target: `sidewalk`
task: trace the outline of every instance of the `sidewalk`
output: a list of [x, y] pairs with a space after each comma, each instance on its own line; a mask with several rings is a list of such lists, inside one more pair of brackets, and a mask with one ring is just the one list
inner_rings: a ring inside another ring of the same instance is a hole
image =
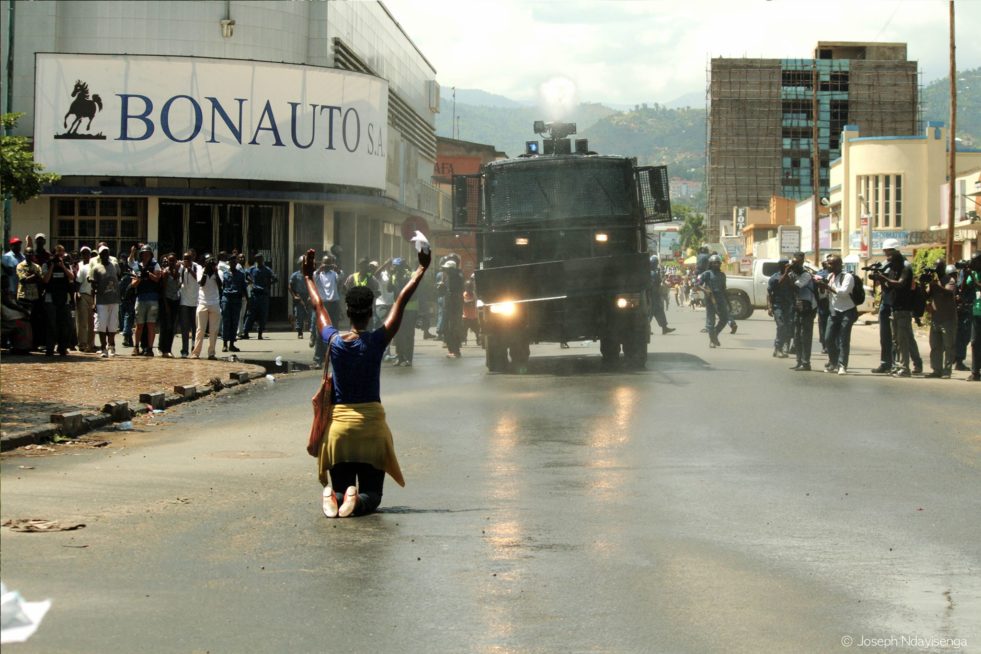
[[147, 411], [147, 405], [161, 409], [265, 376], [266, 372], [262, 366], [224, 360], [217, 361], [120, 356], [102, 360], [99, 355], [73, 352], [67, 357], [47, 357], [42, 354], [4, 356], [0, 364], [0, 451], [48, 440], [58, 434], [74, 436], [118, 422], [128, 420], [135, 414]]

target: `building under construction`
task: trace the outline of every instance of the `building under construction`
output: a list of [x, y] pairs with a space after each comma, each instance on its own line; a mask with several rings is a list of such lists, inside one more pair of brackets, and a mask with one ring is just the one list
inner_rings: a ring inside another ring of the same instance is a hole
[[818, 42], [814, 59], [712, 59], [708, 75], [708, 238], [714, 242], [720, 234], [720, 225], [731, 222], [736, 207], [767, 207], [773, 195], [799, 200], [812, 196], [812, 172], [815, 105], [817, 109], [818, 145], [820, 156], [820, 196], [828, 196], [828, 164], [840, 156], [841, 129], [848, 124], [859, 125], [863, 136], [907, 135], [918, 133], [918, 63], [908, 60], [906, 43], [885, 43]]

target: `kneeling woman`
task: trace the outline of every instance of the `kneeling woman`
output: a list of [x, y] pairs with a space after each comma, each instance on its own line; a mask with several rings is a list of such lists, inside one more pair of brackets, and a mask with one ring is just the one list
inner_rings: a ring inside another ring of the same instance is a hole
[[332, 324], [314, 283], [315, 253], [310, 249], [302, 266], [321, 338], [327, 344], [328, 360], [333, 369], [333, 395], [332, 420], [326, 434], [311, 438], [307, 451], [318, 458], [320, 480], [323, 485], [323, 511], [328, 518], [364, 515], [374, 512], [381, 502], [384, 478], [386, 472], [402, 487], [404, 482], [395, 453], [392, 437], [380, 399], [380, 371], [386, 349], [399, 329], [405, 306], [416, 290], [432, 258], [428, 251], [418, 253], [419, 266], [400, 293], [381, 327], [372, 331], [367, 330], [374, 309], [374, 295], [368, 287], [355, 286], [346, 295], [347, 314], [352, 324], [351, 332], [341, 333]]

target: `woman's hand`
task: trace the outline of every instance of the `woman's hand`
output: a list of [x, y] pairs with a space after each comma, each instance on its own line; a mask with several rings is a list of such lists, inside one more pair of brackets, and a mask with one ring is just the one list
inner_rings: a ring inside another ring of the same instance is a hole
[[418, 259], [420, 266], [427, 270], [431, 263], [432, 257], [431, 250], [427, 249], [422, 249], [418, 254]]
[[303, 276], [311, 279], [316, 268], [316, 253], [314, 249], [309, 249], [306, 253], [302, 268]]
[[318, 439], [318, 441], [309, 443], [306, 449], [309, 455], [316, 458], [319, 456], [320, 442]]

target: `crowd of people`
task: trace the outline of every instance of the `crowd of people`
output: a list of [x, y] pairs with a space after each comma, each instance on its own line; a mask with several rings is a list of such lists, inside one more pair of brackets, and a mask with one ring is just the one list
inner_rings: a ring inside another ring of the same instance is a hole
[[3, 259], [4, 345], [19, 353], [41, 350], [48, 356], [67, 356], [70, 349], [90, 353], [99, 352], [102, 358], [117, 356], [117, 335], [121, 334], [123, 348], [132, 348], [130, 355], [174, 357], [175, 340], [180, 336], [180, 357], [199, 358], [208, 339], [207, 358], [216, 359], [217, 339], [223, 339], [222, 351], [237, 352], [236, 339], [248, 339], [254, 328], [261, 340], [268, 320], [270, 285], [278, 280], [260, 253], [254, 256], [252, 265], [247, 267], [246, 256], [236, 250], [200, 256], [192, 249], [179, 258], [175, 253], [166, 254], [158, 261], [149, 245], [139, 244], [115, 256], [105, 242], [96, 243], [95, 250], [84, 244], [73, 257], [60, 244], [48, 252], [44, 233], [25, 239], [11, 238]]
[[[59, 244], [49, 251], [44, 233], [24, 239], [11, 238], [3, 259], [3, 346], [15, 352], [43, 351], [47, 356], [67, 356], [70, 349], [116, 357], [117, 334], [133, 356], [190, 357], [216, 359], [219, 338], [222, 352], [239, 352], [238, 339], [265, 338], [271, 286], [279, 281], [260, 253], [254, 255], [250, 266], [245, 254], [235, 250], [199, 256], [193, 249], [179, 257], [171, 252], [158, 260], [150, 246], [141, 244], [114, 255], [105, 243], [82, 247], [72, 256]], [[883, 244], [884, 264], [870, 266], [868, 280], [879, 289], [880, 364], [871, 372], [902, 377], [924, 374], [924, 364], [912, 327], [929, 319], [929, 377], [950, 378], [954, 371], [970, 371], [970, 379], [978, 382], [981, 254], [956, 266], [939, 262], [919, 277], [892, 239]], [[828, 255], [818, 272], [808, 269], [802, 252], [782, 261], [768, 282], [767, 311], [776, 324], [772, 357], [795, 358], [794, 371], [811, 371], [815, 321], [825, 370], [842, 375], [848, 372], [852, 330], [865, 297], [865, 281], [844, 269], [840, 256]], [[719, 335], [728, 327], [733, 335], [739, 327], [730, 314], [721, 257], [701, 248], [693, 271], [661, 266], [657, 256], [650, 257], [649, 321], [656, 322], [664, 335], [673, 332], [665, 313], [672, 304], [705, 309], [709, 347], [720, 347]], [[441, 340], [449, 358], [458, 358], [469, 334], [481, 338], [473, 276], [464, 279], [458, 254], [441, 257], [434, 284], [426, 285], [404, 307], [404, 321], [422, 330], [424, 339]], [[354, 287], [368, 287], [374, 298], [371, 326], [381, 325], [413, 273], [401, 256], [381, 263], [362, 257], [354, 273], [344, 274], [333, 251], [324, 254], [312, 277], [319, 299], [335, 326], [344, 323], [343, 299]], [[287, 285], [293, 300], [292, 326], [301, 340], [308, 331], [314, 366], [323, 366], [326, 347], [315, 330], [316, 317], [300, 260]], [[386, 348], [385, 360], [395, 366], [413, 365], [415, 329], [403, 329]], [[972, 342], [972, 368], [967, 365], [968, 344]]]
[[[909, 260], [904, 258], [895, 239], [887, 239], [883, 244], [884, 263], [869, 266], [869, 279], [879, 290], [880, 365], [870, 371], [875, 374], [888, 374], [902, 379], [923, 373], [925, 377], [951, 379], [953, 371], [969, 371], [968, 381], [981, 381], [979, 373], [981, 329], [981, 254], [976, 253], [972, 260], [948, 265], [942, 259], [917, 277]], [[785, 358], [796, 356], [795, 371], [810, 371], [814, 323], [818, 322], [818, 337], [823, 354], [828, 356], [823, 370], [844, 376], [848, 371], [852, 327], [858, 319], [858, 309], [866, 300], [865, 282], [858, 275], [844, 270], [841, 256], [831, 254], [823, 261], [821, 270], [812, 272], [804, 267], [804, 253], [798, 252], [791, 258], [778, 261], [779, 270], [770, 277], [768, 284], [768, 314], [774, 318], [776, 330], [772, 357]], [[923, 325], [924, 318], [929, 320], [930, 372], [924, 374], [924, 364], [914, 334], [913, 325]], [[967, 366], [968, 343], [972, 344], [972, 367]]]

